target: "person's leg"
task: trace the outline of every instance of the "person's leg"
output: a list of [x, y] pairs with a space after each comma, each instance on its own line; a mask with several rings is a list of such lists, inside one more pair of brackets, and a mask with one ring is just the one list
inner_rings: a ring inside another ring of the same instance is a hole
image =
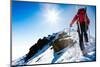
[[78, 24], [77, 23], [78, 27], [78, 30], [77, 30], [79, 38], [79, 45], [82, 52], [84, 49], [83, 36], [83, 32], [81, 23], [80, 25], [80, 29]]
[[[83, 34], [85, 41], [85, 42], [89, 42], [88, 41], [87, 29], [85, 23], [83, 22], [82, 26], [81, 24]], [[82, 52], [84, 56], [87, 55], [87, 51], [85, 49], [85, 44], [81, 45], [83, 46]]]
[[84, 49], [83, 37], [83, 33], [82, 31], [79, 37], [79, 43], [81, 51], [85, 50]]
[[[85, 51], [84, 41], [83, 43], [83, 38], [84, 28], [84, 24], [80, 24], [80, 29], [78, 24], [78, 32], [77, 30], [79, 37], [79, 45], [82, 53], [84, 56], [88, 53]], [[81, 33], [80, 31], [81, 29]]]
[[83, 40], [83, 34], [84, 33], [80, 34], [80, 39], [79, 37], [80, 40], [79, 41], [80, 45], [79, 43], [81, 51], [83, 55], [83, 56], [87, 55], [87, 53], [85, 49], [85, 46]]
[[88, 42], [88, 35], [86, 31], [84, 33], [85, 42]]
[[82, 27], [83, 33], [84, 31], [84, 36], [85, 42], [88, 42], [88, 37], [87, 30], [88, 28], [86, 24], [84, 23], [86, 22], [83, 22]]

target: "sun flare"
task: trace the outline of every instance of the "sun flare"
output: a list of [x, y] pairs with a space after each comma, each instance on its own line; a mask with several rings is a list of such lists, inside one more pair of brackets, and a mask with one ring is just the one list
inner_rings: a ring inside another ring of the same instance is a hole
[[52, 10], [48, 10], [46, 14], [46, 20], [52, 24], [57, 23], [59, 19], [59, 12], [57, 10], [53, 9]]

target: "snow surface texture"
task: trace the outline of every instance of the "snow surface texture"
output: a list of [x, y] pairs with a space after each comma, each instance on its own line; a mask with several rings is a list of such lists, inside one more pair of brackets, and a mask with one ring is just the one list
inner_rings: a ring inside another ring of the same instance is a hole
[[[89, 38], [89, 42], [86, 44], [85, 45], [85, 50], [86, 50], [88, 54], [85, 56], [84, 57], [80, 49], [78, 39], [79, 41], [78, 36], [78, 35], [76, 31], [69, 32], [71, 33], [69, 35], [68, 32], [64, 31], [62, 31], [57, 33], [56, 33], [51, 36], [55, 36], [55, 38], [45, 46], [44, 45], [43, 49], [39, 50], [34, 56], [31, 56], [33, 57], [29, 59], [28, 62], [24, 62], [24, 59], [26, 55], [22, 57], [15, 60], [13, 60], [12, 65], [27, 65], [42, 64], [49, 64], [60, 63], [71, 62], [75, 62], [90, 61], [96, 61], [96, 48], [95, 37], [94, 39], [91, 35]], [[67, 33], [63, 36], [71, 35], [70, 36], [69, 38], [73, 39], [74, 43], [75, 41], [74, 45], [70, 46], [72, 47], [67, 47], [63, 49], [58, 52], [54, 52], [54, 50], [52, 44], [56, 39], [58, 39], [60, 33], [62, 33], [63, 32]], [[48, 40], [50, 37], [49, 35]]]

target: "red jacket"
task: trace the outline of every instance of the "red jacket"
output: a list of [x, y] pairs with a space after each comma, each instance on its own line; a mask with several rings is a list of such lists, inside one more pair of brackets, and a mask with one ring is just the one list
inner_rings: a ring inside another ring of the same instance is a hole
[[84, 21], [88, 27], [88, 24], [89, 26], [90, 21], [87, 15], [84, 11], [81, 11], [77, 13], [73, 19], [71, 23], [71, 27], [75, 21], [79, 22], [81, 25]]

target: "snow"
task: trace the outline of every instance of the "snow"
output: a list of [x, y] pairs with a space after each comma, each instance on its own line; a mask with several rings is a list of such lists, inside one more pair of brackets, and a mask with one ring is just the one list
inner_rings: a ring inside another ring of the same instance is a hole
[[30, 62], [27, 64], [40, 64], [51, 63], [51, 62], [53, 58], [53, 49], [52, 51], [50, 46], [46, 51], [34, 59]]
[[[52, 63], [50, 64], [55, 63], [62, 63], [67, 62], [65, 63], [70, 62], [74, 62], [89, 61], [95, 61], [96, 59], [96, 55], [95, 57], [96, 53], [96, 47], [95, 38], [91, 36], [89, 40], [89, 41], [90, 42], [85, 45], [86, 49], [87, 53], [88, 52], [87, 56], [83, 56], [83, 55], [80, 49], [78, 39], [78, 35], [76, 31], [74, 31], [70, 33], [70, 36], [72, 36], [68, 38], [71, 38], [75, 41], [77, 42], [73, 45], [75, 46], [67, 47], [65, 48], [60, 51], [55, 53], [52, 47], [52, 44], [51, 46], [49, 45], [50, 43], [41, 50], [35, 55], [31, 58], [32, 59], [28, 61], [30, 62], [25, 63], [26, 65], [39, 64], [47, 64], [50, 63], [48, 64]], [[56, 36], [52, 42], [57, 39], [59, 35], [61, 32], [58, 32], [58, 34], [54, 34], [51, 36]], [[18, 64], [19, 60], [18, 62], [18, 58], [14, 63], [13, 65], [14, 65]], [[24, 62], [23, 64], [21, 59], [20, 61], [23, 66]]]

